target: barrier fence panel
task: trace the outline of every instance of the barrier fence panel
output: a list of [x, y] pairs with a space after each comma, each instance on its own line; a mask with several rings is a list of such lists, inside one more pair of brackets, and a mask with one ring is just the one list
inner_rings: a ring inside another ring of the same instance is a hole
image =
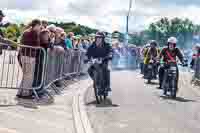
[[[2, 54], [0, 56], [0, 88], [19, 88], [22, 78], [22, 71], [20, 67], [19, 63], [17, 59], [18, 51], [12, 51], [5, 49], [3, 49]], [[8, 46], [5, 44], [0, 44], [2, 46]]]
[[71, 67], [70, 69], [70, 67], [72, 58], [72, 52], [74, 51], [70, 50], [67, 50], [65, 53], [64, 58], [65, 56], [64, 61], [63, 72], [64, 76], [69, 76], [70, 72]]
[[73, 74], [79, 74], [84, 71], [85, 72], [84, 68], [86, 65], [84, 64], [85, 52], [78, 50], [65, 50], [56, 46], [53, 48], [46, 50], [40, 47], [32, 47], [28, 46], [20, 45], [17, 50], [11, 50], [7, 49], [10, 45], [0, 43], [0, 45], [4, 48], [0, 57], [0, 88], [11, 89], [20, 89], [19, 92], [27, 90], [30, 91], [31, 89], [38, 99], [37, 90], [39, 89], [48, 87], [55, 82]]
[[195, 74], [194, 75], [195, 79], [199, 80], [200, 82], [200, 57], [198, 57], [195, 62]]
[[44, 86], [46, 86], [46, 87], [58, 80], [62, 78], [63, 69], [64, 59], [64, 50], [59, 50], [59, 48], [57, 47], [52, 48], [54, 49], [48, 49], [47, 56], [47, 62], [45, 76]]
[[0, 56], [0, 63], [1, 61], [0, 70], [0, 75], [1, 73], [0, 80], [0, 88], [5, 88], [25, 90], [33, 90], [34, 93], [36, 93], [36, 90], [42, 87], [44, 75], [44, 70], [46, 59], [45, 54], [46, 56], [46, 52], [43, 48], [37, 47], [33, 47], [21, 45], [19, 45], [18, 50], [9, 50], [9, 45], [1, 43], [0, 44], [3, 48], [2, 50], [2, 54]]
[[86, 74], [89, 67], [88, 68], [88, 64], [84, 63], [84, 60], [87, 59], [86, 56], [86, 51], [82, 51], [81, 53], [80, 60], [80, 67], [79, 65], [80, 69], [79, 67], [80, 71], [80, 74]]
[[75, 74], [79, 74], [81, 70], [81, 60], [82, 52], [78, 50], [69, 49], [67, 50], [58, 50], [58, 48], [54, 47], [56, 48], [50, 49], [48, 51], [47, 56], [47, 60], [46, 73], [44, 85], [45, 87], [46, 88], [56, 81], [63, 79], [68, 76]]

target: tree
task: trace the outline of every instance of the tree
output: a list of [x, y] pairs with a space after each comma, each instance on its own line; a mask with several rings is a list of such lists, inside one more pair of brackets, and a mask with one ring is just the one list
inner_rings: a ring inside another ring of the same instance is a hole
[[167, 18], [163, 18], [161, 19], [155, 23], [150, 24], [147, 30], [148, 30], [148, 33], [149, 39], [157, 40], [161, 45], [164, 45], [166, 42], [168, 37], [173, 36], [177, 37], [179, 41], [178, 40], [178, 45], [181, 47], [185, 47], [192, 44], [192, 39], [194, 32], [196, 32], [200, 30], [200, 28], [198, 25], [194, 25], [189, 19], [185, 19], [185, 20], [179, 18], [175, 18], [170, 20]]
[[11, 24], [6, 28], [5, 33], [7, 38], [16, 42], [17, 42], [18, 37], [22, 34], [21, 33], [19, 26], [15, 24]]
[[123, 42], [124, 40], [124, 34], [118, 31], [114, 31], [112, 34], [113, 39], [114, 38], [118, 38], [120, 42]]

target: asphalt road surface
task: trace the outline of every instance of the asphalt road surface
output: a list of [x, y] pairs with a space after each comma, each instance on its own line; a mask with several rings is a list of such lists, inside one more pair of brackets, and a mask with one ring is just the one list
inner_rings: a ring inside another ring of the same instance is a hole
[[136, 70], [135, 72], [127, 71], [112, 72], [112, 96], [109, 98], [113, 100], [107, 100], [104, 104], [96, 105], [94, 101], [93, 91], [92, 87], [88, 92], [86, 96], [86, 104], [89, 118], [94, 129], [95, 133], [200, 133], [200, 96], [198, 90], [198, 88], [194, 89], [190, 84], [190, 76], [188, 76], [188, 73], [181, 73], [180, 76], [178, 99], [174, 100], [164, 97], [162, 91], [156, 88], [158, 86], [156, 83], [152, 85], [148, 85], [144, 83], [144, 79], [142, 79], [140, 74]]

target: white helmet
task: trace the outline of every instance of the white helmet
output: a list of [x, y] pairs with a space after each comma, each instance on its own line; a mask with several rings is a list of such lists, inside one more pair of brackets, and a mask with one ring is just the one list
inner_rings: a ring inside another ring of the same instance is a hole
[[150, 47], [150, 44], [149, 43], [144, 46], [146, 47]]
[[200, 48], [200, 43], [198, 43], [196, 44], [195, 45], [196, 48]]
[[176, 39], [178, 38], [172, 37], [168, 38], [168, 41], [166, 42], [176, 44], [178, 40]]

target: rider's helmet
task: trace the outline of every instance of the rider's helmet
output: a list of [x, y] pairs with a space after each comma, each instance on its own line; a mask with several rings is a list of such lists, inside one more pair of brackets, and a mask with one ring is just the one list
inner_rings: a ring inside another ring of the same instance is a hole
[[169, 44], [173, 44], [174, 46], [175, 47], [176, 47], [177, 41], [178, 41], [176, 37], [172, 37], [168, 38], [167, 44], [169, 48]]
[[156, 41], [155, 40], [151, 40], [150, 42], [150, 46], [157, 47], [158, 45]]
[[105, 34], [102, 32], [97, 32], [95, 36], [97, 38], [105, 38]]
[[200, 49], [200, 43], [196, 43], [198, 44], [195, 44], [195, 48]]
[[145, 45], [145, 48], [151, 47], [150, 46], [149, 42], [148, 44]]

